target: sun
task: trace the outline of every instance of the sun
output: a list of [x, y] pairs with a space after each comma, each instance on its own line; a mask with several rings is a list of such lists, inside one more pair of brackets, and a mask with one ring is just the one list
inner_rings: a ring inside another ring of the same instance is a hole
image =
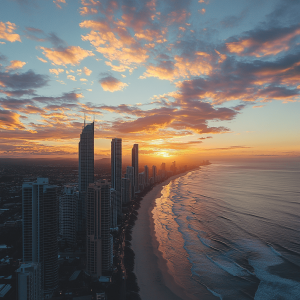
[[156, 153], [157, 156], [168, 157], [170, 157], [171, 156], [169, 152], [165, 151], [160, 151]]

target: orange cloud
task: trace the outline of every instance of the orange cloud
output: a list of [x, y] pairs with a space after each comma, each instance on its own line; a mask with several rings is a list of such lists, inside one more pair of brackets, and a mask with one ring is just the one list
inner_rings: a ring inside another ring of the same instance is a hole
[[113, 29], [110, 27], [106, 21], [99, 21], [87, 20], [80, 23], [80, 27], [85, 28], [92, 28], [91, 32], [85, 36], [82, 36], [82, 40], [89, 41], [95, 47], [98, 52], [103, 54], [105, 58], [109, 59], [110, 61], [117, 60], [123, 65], [140, 64], [144, 62], [149, 56], [146, 49], [145, 49], [139, 44], [131, 36], [126, 28], [123, 23], [114, 25], [120, 25]]
[[76, 80], [75, 76], [71, 75], [67, 75], [67, 78], [73, 81], [77, 81]]
[[163, 61], [157, 66], [151, 65], [147, 66], [147, 70], [140, 78], [145, 79], [143, 78], [150, 77], [156, 77], [160, 79], [169, 80], [173, 80], [177, 78], [187, 77], [201, 75], [208, 75], [212, 72], [213, 68], [211, 62], [212, 57], [208, 54], [204, 52], [196, 52], [194, 57], [192, 58], [187, 57], [183, 57], [175, 55], [174, 62], [170, 61]]
[[49, 69], [49, 71], [51, 74], [60, 75], [58, 74], [64, 72], [64, 69]]
[[2, 39], [6, 40], [10, 42], [14, 42], [17, 41], [21, 42], [21, 39], [19, 34], [14, 33], [14, 29], [15, 31], [17, 27], [16, 26], [14, 23], [9, 22], [3, 23], [5, 22], [0, 22], [0, 39]]
[[10, 65], [5, 68], [8, 70], [10, 70], [8, 69], [14, 70], [22, 68], [26, 63], [27, 62], [23, 62], [18, 60], [12, 60], [11, 62], [10, 60]]
[[50, 48], [41, 47], [39, 48], [43, 50], [43, 54], [54, 64], [59, 65], [68, 65], [66, 64], [76, 65], [80, 63], [80, 61], [89, 56], [94, 56], [93, 52], [88, 50], [83, 49], [78, 46], [71, 46], [67, 48], [52, 49]]
[[55, 0], [52, 2], [56, 4], [55, 5], [59, 8], [62, 9], [61, 5], [59, 4], [62, 3], [66, 4], [66, 1], [64, 0]]
[[263, 41], [253, 37], [246, 39], [240, 39], [239, 41], [226, 43], [226, 46], [229, 52], [238, 54], [239, 55], [247, 55], [259, 57], [270, 55], [276, 55], [281, 52], [289, 50], [290, 48], [289, 42], [295, 37], [300, 34], [300, 28], [294, 28], [293, 30], [289, 30], [289, 32], [285, 33], [278, 34], [275, 38], [271, 39], [267, 39]]
[[205, 14], [206, 10], [205, 8], [202, 8], [200, 12], [202, 13], [200, 14]]
[[104, 91], [108, 91], [112, 92], [119, 91], [123, 90], [126, 86], [128, 86], [127, 84], [122, 82], [115, 78], [111, 76], [106, 76], [108, 77], [103, 78], [99, 81]]
[[85, 68], [84, 66], [83, 71], [87, 76], [90, 76], [92, 72], [91, 70], [86, 67]]
[[94, 8], [82, 7], [80, 9], [80, 13], [81, 15], [96, 14], [98, 13], [98, 10]]
[[41, 58], [37, 56], [38, 60], [39, 60], [44, 63], [47, 63], [49, 61], [42, 59], [44, 58]]
[[20, 115], [16, 113], [9, 110], [1, 110], [0, 108], [0, 128], [3, 129], [10, 130], [21, 129], [25, 129], [24, 125], [20, 122], [19, 117], [20, 119]]

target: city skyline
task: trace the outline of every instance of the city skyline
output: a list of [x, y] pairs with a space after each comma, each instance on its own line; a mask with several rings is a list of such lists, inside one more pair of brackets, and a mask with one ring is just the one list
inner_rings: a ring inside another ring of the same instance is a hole
[[110, 141], [117, 136], [123, 139], [123, 160], [130, 158], [132, 144], [139, 143], [141, 161], [151, 161], [165, 159], [199, 160], [223, 157], [299, 157], [299, 52], [300, 30], [298, 13], [300, 6], [298, 1], [269, 0], [262, 3], [232, 0], [225, 2], [220, 0], [178, 1], [97, 1], [87, 0], [77, 1], [59, 0], [47, 2], [19, 0], [15, 1], [4, 0], [0, 8], [0, 157], [73, 158], [77, 157], [77, 139], [85, 119], [88, 123], [95, 120], [95, 159], [110, 158]]

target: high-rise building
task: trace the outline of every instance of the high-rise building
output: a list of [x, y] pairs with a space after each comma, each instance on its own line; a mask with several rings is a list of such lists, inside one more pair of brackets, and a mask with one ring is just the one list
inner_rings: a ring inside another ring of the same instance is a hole
[[22, 216], [23, 262], [26, 263], [37, 263], [40, 265], [41, 285], [45, 297], [50, 296], [58, 285], [58, 245], [57, 241], [58, 231], [58, 204], [55, 186], [49, 185], [48, 178], [38, 178], [36, 182], [28, 183], [24, 183], [22, 187]]
[[23, 263], [17, 270], [17, 299], [20, 300], [39, 300], [43, 299], [43, 297], [41, 287], [41, 275], [40, 264], [38, 263], [29, 263], [25, 264]]
[[129, 203], [131, 199], [131, 181], [127, 178], [122, 178], [122, 202], [125, 204]]
[[134, 196], [134, 168], [131, 166], [127, 166], [126, 171], [125, 178], [128, 178], [130, 180], [131, 190], [131, 197], [130, 201]]
[[112, 207], [117, 210], [117, 215], [120, 219], [122, 216], [122, 139], [118, 138], [114, 138], [116, 139], [112, 139], [111, 144], [111, 188], [115, 189], [116, 191], [116, 207]]
[[134, 169], [134, 191], [137, 192], [138, 192], [139, 188], [138, 174], [139, 174], [138, 157], [138, 144], [134, 144], [132, 150], [132, 166]]
[[112, 266], [111, 251], [112, 253], [111, 244], [111, 237], [110, 233], [111, 217], [110, 192], [110, 184], [106, 181], [102, 180], [89, 185], [87, 197], [87, 272], [94, 278], [98, 278], [102, 275], [104, 271], [110, 271]]
[[84, 234], [85, 230], [85, 209], [86, 205], [85, 204], [86, 194], [89, 184], [94, 182], [94, 122], [89, 124], [84, 124], [82, 131], [80, 135], [79, 150], [79, 202], [77, 207], [78, 211], [78, 231]]
[[139, 182], [139, 191], [142, 192], [144, 190], [145, 186], [145, 176], [144, 172], [142, 172], [138, 174]]
[[157, 167], [153, 165], [152, 168], [152, 172], [153, 182], [156, 183], [157, 179], [156, 180], [157, 174]]
[[75, 186], [66, 185], [68, 186], [64, 186], [63, 194], [59, 197], [59, 233], [65, 246], [72, 248], [76, 245], [76, 234], [77, 212], [77, 203], [79, 198], [79, 194]]
[[145, 182], [145, 186], [148, 186], [149, 184], [149, 169], [147, 165], [145, 167], [144, 165], [144, 170]]

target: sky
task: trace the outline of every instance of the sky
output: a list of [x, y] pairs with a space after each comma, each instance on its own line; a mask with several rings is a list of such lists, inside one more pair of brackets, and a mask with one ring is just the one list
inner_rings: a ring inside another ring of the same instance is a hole
[[145, 158], [161, 160], [177, 158], [195, 160], [216, 157], [300, 157], [300, 1], [294, 0], [198, 0], [149, 0], [101, 0], [1, 0], [0, 19], [0, 157], [24, 157], [77, 158], [79, 137], [84, 121], [89, 122], [95, 121], [95, 158], [110, 157], [110, 143], [112, 138], [123, 138], [123, 157], [129, 157], [133, 143], [138, 143], [141, 155]]

